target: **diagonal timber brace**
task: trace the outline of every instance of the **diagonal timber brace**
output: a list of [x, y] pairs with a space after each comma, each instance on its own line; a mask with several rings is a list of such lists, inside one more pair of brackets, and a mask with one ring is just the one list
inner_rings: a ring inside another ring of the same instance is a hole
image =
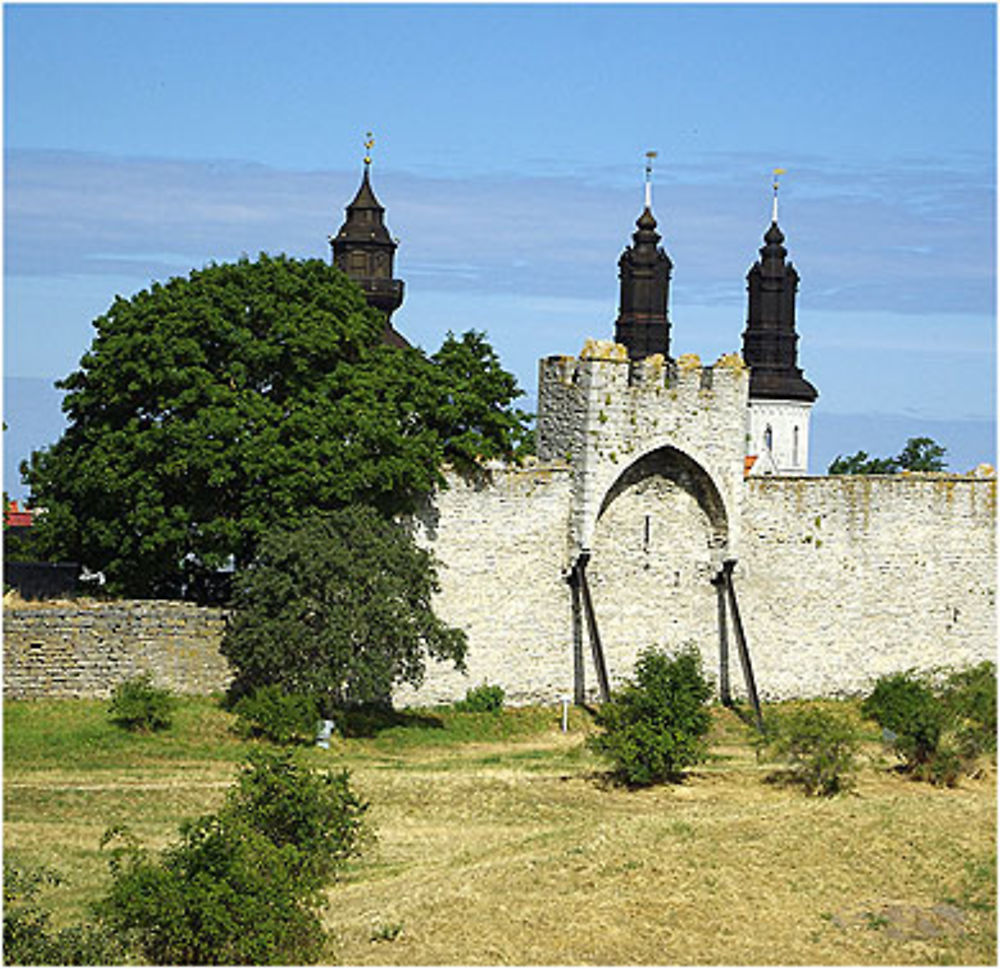
[[728, 654], [728, 640], [726, 624], [726, 603], [730, 612], [740, 663], [743, 671], [749, 699], [753, 709], [758, 729], [763, 731], [764, 727], [762, 714], [750, 657], [733, 581], [733, 570], [736, 563], [736, 559], [728, 559], [723, 562], [721, 570], [712, 581], [717, 586], [719, 601], [720, 648], [720, 697], [725, 704], [732, 705], [729, 683]]
[[580, 553], [567, 578], [574, 590], [578, 590], [581, 595], [593, 660], [596, 672], [601, 701], [606, 703], [610, 698], [610, 688], [608, 674], [592, 599], [586, 574], [586, 567], [591, 555], [587, 550]]

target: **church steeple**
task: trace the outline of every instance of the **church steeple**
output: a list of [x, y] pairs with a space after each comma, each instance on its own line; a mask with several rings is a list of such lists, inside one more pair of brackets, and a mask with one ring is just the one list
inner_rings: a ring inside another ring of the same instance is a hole
[[384, 208], [377, 200], [370, 183], [370, 150], [374, 142], [368, 132], [362, 182], [354, 199], [346, 208], [346, 219], [336, 235], [330, 237], [333, 263], [362, 288], [370, 305], [384, 313], [386, 318], [385, 342], [408, 347], [407, 341], [391, 326], [391, 316], [403, 301], [404, 281], [392, 279], [394, 255], [397, 246], [384, 223]]
[[619, 260], [620, 296], [619, 314], [615, 326], [615, 341], [627, 348], [630, 359], [637, 360], [658, 352], [669, 358], [670, 326], [667, 309], [672, 263], [662, 248], [657, 245], [661, 237], [656, 231], [657, 223], [652, 213], [651, 192], [651, 161], [656, 153], [650, 151], [647, 156], [645, 195], [645, 206], [636, 223], [637, 230], [633, 235], [633, 244], [624, 250]]
[[772, 221], [764, 236], [764, 246], [759, 249], [760, 258], [748, 272], [748, 310], [747, 325], [743, 335], [743, 359], [751, 368], [750, 399], [759, 398], [813, 402], [819, 393], [802, 375], [802, 370], [797, 365], [797, 335], [795, 325], [796, 296], [800, 277], [791, 262], [786, 262], [787, 251], [783, 244], [785, 238], [777, 223], [777, 180], [772, 211]]

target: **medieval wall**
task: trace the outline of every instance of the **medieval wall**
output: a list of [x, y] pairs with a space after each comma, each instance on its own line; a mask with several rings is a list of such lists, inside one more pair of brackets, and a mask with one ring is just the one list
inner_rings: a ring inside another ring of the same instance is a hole
[[[915, 667], [962, 666], [995, 657], [995, 479], [915, 476], [747, 479], [744, 485], [742, 546], [734, 580], [760, 694], [767, 699], [861, 693], [882, 673]], [[410, 703], [440, 702], [462, 697], [468, 687], [486, 681], [502, 685], [514, 703], [571, 697], [581, 668], [588, 698], [596, 697], [596, 679], [589, 646], [567, 582], [570, 484], [568, 468], [499, 473], [490, 488], [453, 487], [436, 501], [440, 524], [424, 536], [444, 564], [438, 607], [444, 617], [466, 629], [471, 644], [468, 677], [431, 666], [424, 689], [400, 696]], [[594, 528], [589, 578], [611, 682], [630, 676], [640, 649], [696, 644], [713, 679], [719, 668], [718, 603], [713, 585], [712, 522], [692, 491], [668, 466], [657, 472], [628, 483], [607, 506]], [[734, 694], [742, 694], [742, 678], [730, 629], [730, 668]]]
[[152, 672], [156, 684], [184, 694], [206, 694], [225, 689], [229, 681], [228, 665], [218, 650], [225, 623], [224, 610], [198, 607], [187, 603], [159, 601], [81, 601], [38, 603], [3, 609], [4, 697], [15, 699], [46, 697], [108, 697], [115, 684], [143, 672]]
[[468, 688], [485, 682], [502, 683], [511, 702], [524, 703], [572, 696], [573, 658], [570, 642], [571, 608], [565, 571], [568, 555], [568, 518], [571, 475], [568, 465], [555, 464], [537, 468], [494, 470], [490, 482], [466, 480], [456, 474], [448, 474], [449, 486], [417, 515], [416, 539], [439, 558], [438, 573], [441, 589], [434, 606], [442, 620], [466, 630], [470, 639], [466, 674], [458, 673], [447, 664], [429, 663], [425, 685], [418, 691], [403, 687], [396, 696], [397, 702], [430, 704], [463, 698]]
[[[749, 479], [744, 483], [742, 548], [734, 578], [760, 692], [766, 698], [852, 693], [863, 690], [882, 672], [978, 662], [995, 656], [995, 480], [920, 476]], [[571, 560], [572, 471], [564, 464], [495, 471], [490, 482], [450, 477], [451, 485], [418, 515], [417, 537], [438, 556], [442, 590], [436, 604], [442, 618], [465, 629], [470, 639], [467, 673], [430, 662], [424, 687], [399, 691], [400, 704], [432, 704], [462, 698], [468, 688], [485, 681], [502, 685], [513, 704], [572, 698], [581, 672], [588, 697], [597, 695], [590, 649], [565, 575]], [[645, 647], [697, 643], [712, 674], [718, 669], [718, 630], [711, 520], [680, 467], [655, 463], [615, 492], [594, 526], [589, 576], [612, 681], [630, 676], [637, 653]], [[4, 696], [107, 696], [114, 683], [145, 670], [179, 693], [206, 693], [225, 688], [229, 672], [218, 648], [225, 622], [223, 611], [161, 601], [33, 604], [4, 613]], [[732, 647], [731, 674], [736, 693], [742, 683]]]
[[868, 477], [844, 476], [798, 479], [748, 479], [744, 511], [743, 552], [734, 577], [760, 689], [764, 695], [787, 696], [847, 693], [865, 689], [876, 676], [910, 667], [960, 666], [996, 657], [996, 479], [906, 475]]

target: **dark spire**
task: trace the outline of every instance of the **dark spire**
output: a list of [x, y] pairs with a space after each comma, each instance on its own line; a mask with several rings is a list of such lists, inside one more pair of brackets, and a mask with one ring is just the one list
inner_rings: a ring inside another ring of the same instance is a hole
[[657, 245], [661, 237], [656, 231], [657, 223], [648, 204], [636, 222], [637, 230], [633, 235], [633, 244], [624, 250], [619, 260], [620, 296], [619, 314], [615, 326], [615, 341], [626, 346], [630, 359], [637, 360], [658, 352], [669, 358], [669, 344], [670, 326], [667, 310], [669, 287], [672, 264], [664, 250]]
[[[355, 198], [346, 208], [346, 219], [336, 235], [330, 237], [334, 264], [362, 288], [370, 305], [384, 313], [386, 318], [385, 342], [395, 345], [408, 346], [407, 342], [390, 324], [392, 313], [402, 304], [404, 285], [402, 281], [392, 278], [394, 254], [397, 246], [384, 223], [384, 209], [378, 201], [372, 189], [369, 176], [370, 158], [366, 154], [363, 178]], [[370, 149], [372, 143], [370, 133], [366, 148]]]
[[786, 262], [787, 251], [783, 245], [784, 237], [777, 223], [775, 202], [775, 217], [764, 236], [765, 245], [759, 249], [760, 258], [748, 272], [748, 312], [747, 325], [743, 335], [743, 359], [751, 369], [749, 398], [814, 401], [819, 393], [802, 375], [802, 370], [797, 365], [797, 348], [798, 336], [795, 329], [795, 304], [799, 276], [791, 262]]

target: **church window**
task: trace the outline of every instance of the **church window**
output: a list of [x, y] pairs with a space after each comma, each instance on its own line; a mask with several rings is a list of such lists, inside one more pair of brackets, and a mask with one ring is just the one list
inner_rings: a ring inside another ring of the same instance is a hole
[[764, 441], [765, 449], [770, 453], [773, 449], [773, 432], [771, 426], [767, 424], [764, 434]]
[[799, 457], [799, 428], [796, 424], [793, 429], [793, 454], [792, 461], [793, 465], [798, 466], [800, 462]]

